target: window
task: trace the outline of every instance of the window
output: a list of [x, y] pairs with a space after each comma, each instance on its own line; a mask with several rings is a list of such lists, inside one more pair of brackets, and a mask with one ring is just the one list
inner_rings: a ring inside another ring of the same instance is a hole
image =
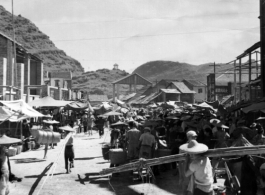
[[198, 91], [198, 93], [203, 93], [203, 92], [202, 88], [199, 88]]
[[60, 81], [61, 80], [55, 80], [55, 87], [59, 87], [60, 83], [59, 85]]

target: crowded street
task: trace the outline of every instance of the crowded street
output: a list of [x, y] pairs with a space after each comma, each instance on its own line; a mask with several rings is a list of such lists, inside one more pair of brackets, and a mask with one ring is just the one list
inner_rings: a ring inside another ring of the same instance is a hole
[[[75, 166], [70, 174], [65, 173], [63, 154], [59, 159], [57, 167], [53, 177], [48, 180], [39, 194], [46, 195], [68, 195], [75, 194], [84, 195], [92, 193], [96, 195], [127, 194], [129, 195], [142, 194], [140, 193], [157, 195], [162, 193], [166, 195], [179, 194], [178, 186], [178, 178], [170, 171], [164, 172], [162, 177], [156, 179], [156, 183], [146, 183], [144, 184], [140, 181], [134, 182], [132, 176], [128, 173], [124, 173], [116, 177], [100, 176], [99, 173], [102, 169], [109, 167], [110, 163], [109, 161], [103, 159], [101, 149], [102, 143], [110, 141], [109, 131], [106, 132], [106, 137], [99, 138], [98, 132], [94, 131], [92, 136], [81, 134], [75, 135], [75, 149], [76, 155], [75, 162]], [[37, 193], [45, 179], [49, 170], [49, 166], [55, 161], [59, 152], [60, 143], [55, 149], [49, 149], [47, 160], [43, 160], [43, 147], [37, 150], [29, 151], [22, 153], [18, 156], [12, 157], [10, 158], [12, 171], [17, 177], [22, 178], [22, 182], [15, 182], [10, 184], [10, 193], [18, 195], [33, 194], [37, 194]]]

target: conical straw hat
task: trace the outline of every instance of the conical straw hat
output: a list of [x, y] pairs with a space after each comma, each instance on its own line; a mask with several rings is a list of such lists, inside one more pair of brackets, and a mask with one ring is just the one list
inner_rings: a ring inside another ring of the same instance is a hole
[[192, 154], [198, 154], [203, 153], [207, 151], [208, 151], [208, 146], [204, 145], [206, 144], [201, 144], [196, 141], [196, 140], [192, 140], [188, 143], [184, 144], [179, 147], [179, 149], [185, 152]]
[[12, 138], [5, 135], [4, 135], [0, 137], [0, 145], [12, 144], [21, 142], [21, 140], [16, 138]]
[[68, 126], [59, 127], [59, 129], [66, 131], [74, 132], [75, 130], [71, 127], [67, 125]]

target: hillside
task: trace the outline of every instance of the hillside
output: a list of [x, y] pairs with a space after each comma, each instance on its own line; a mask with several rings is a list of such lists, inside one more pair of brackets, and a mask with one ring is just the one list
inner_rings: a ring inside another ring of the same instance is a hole
[[[100, 69], [96, 71], [89, 71], [82, 74], [73, 78], [73, 87], [74, 89], [78, 89], [89, 92], [89, 94], [105, 94], [109, 96], [110, 97], [112, 97], [112, 92], [113, 88], [112, 86], [112, 82], [123, 77], [127, 76], [129, 73], [126, 72], [118, 69], [119, 70]], [[121, 85], [120, 87], [120, 91], [121, 93], [127, 90], [128, 90], [128, 86]]]
[[[206, 83], [206, 78], [209, 73], [213, 73], [213, 66], [208, 66], [211, 64], [207, 64], [199, 65], [198, 66], [185, 63], [176, 62], [168, 61], [151, 61], [153, 62], [148, 62], [140, 66], [134, 70], [134, 73], [137, 73], [153, 82], [158, 81], [162, 79], [174, 80], [191, 79], [199, 80], [200, 81]], [[216, 66], [216, 72], [224, 72], [224, 70], [228, 69], [233, 67], [233, 64], [227, 65], [218, 64], [221, 66]]]
[[[23, 45], [23, 47], [29, 51], [29, 53], [36, 55], [43, 60], [44, 66], [44, 71], [57, 71], [61, 70], [66, 71], [72, 71], [74, 75], [83, 74], [84, 70], [80, 63], [76, 60], [67, 55], [63, 50], [58, 49], [55, 45], [49, 38], [50, 37], [40, 31], [38, 27], [29, 20], [25, 18], [20, 15], [14, 16], [15, 32], [16, 40]], [[0, 5], [0, 31], [11, 37], [13, 32], [12, 27], [12, 15], [10, 12], [6, 11], [4, 7]]]

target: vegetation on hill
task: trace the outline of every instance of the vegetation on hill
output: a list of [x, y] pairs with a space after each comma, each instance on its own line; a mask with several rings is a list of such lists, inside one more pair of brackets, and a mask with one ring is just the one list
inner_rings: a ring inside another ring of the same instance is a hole
[[[39, 30], [39, 28], [29, 20], [25, 18], [20, 15], [14, 16], [15, 34], [16, 40], [26, 49], [31, 53], [37, 56], [43, 60], [44, 66], [44, 71], [72, 71], [74, 75], [83, 74], [84, 70], [80, 63], [76, 60], [67, 55], [63, 50], [58, 49], [55, 45], [49, 38], [49, 37]], [[0, 5], [0, 31], [9, 36], [9, 37], [13, 37], [12, 18], [12, 14], [6, 10], [3, 6]]]
[[[206, 83], [207, 75], [211, 73], [213, 73], [213, 66], [209, 66], [212, 64], [194, 65], [184, 63], [168, 61], [151, 61], [153, 62], [148, 62], [140, 66], [134, 70], [134, 73], [137, 73], [153, 82], [155, 81], [159, 81], [163, 79], [174, 80], [193, 79]], [[216, 66], [216, 72], [223, 72], [228, 69], [232, 68], [233, 66], [232, 64], [227, 65], [217, 64], [220, 66]]]
[[[73, 78], [73, 87], [74, 89], [78, 89], [89, 92], [89, 94], [105, 94], [109, 96], [110, 97], [112, 97], [112, 92], [113, 88], [112, 86], [112, 82], [128, 75], [129, 73], [126, 72], [118, 69], [119, 70], [100, 69], [96, 71], [89, 71], [82, 74]], [[121, 85], [120, 88], [120, 92], [122, 93], [127, 90], [128, 90], [128, 86], [125, 86]]]

